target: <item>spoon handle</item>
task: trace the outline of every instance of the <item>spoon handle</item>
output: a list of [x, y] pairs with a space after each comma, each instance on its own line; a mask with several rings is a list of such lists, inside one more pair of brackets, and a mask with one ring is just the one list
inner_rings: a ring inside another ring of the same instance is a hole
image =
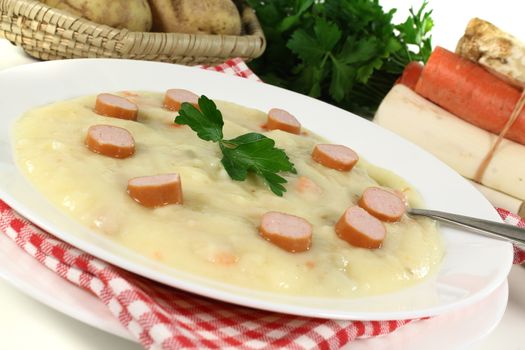
[[525, 246], [525, 229], [502, 223], [465, 216], [438, 211], [422, 209], [410, 209], [409, 213], [413, 215], [418, 215], [430, 217], [434, 219], [450, 223], [480, 231], [487, 236], [492, 237], [502, 238], [521, 246]]

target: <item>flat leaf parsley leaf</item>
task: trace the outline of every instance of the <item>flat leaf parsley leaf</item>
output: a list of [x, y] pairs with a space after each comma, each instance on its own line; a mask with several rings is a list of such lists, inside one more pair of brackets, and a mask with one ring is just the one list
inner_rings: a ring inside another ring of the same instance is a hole
[[255, 133], [248, 133], [230, 140], [224, 140], [222, 130], [224, 124], [221, 112], [217, 108], [214, 102], [205, 96], [201, 96], [198, 101], [199, 110], [189, 103], [182, 103], [179, 113], [174, 123], [188, 125], [202, 140], [218, 142], [223, 155], [221, 162], [229, 175], [233, 180], [244, 181], [250, 171], [263, 178], [273, 193], [281, 197], [286, 190], [283, 184], [288, 181], [278, 174], [280, 172], [287, 172], [296, 173], [293, 163], [289, 159], [284, 150], [275, 147], [275, 141], [261, 134]]
[[222, 115], [213, 102], [205, 96], [201, 96], [198, 101], [199, 109], [188, 103], [183, 103], [180, 110], [179, 114], [176, 118], [175, 122], [178, 124], [188, 125], [191, 129], [195, 131], [200, 138], [206, 141], [211, 141], [216, 142], [222, 140], [223, 138], [222, 128], [224, 123], [222, 117]]

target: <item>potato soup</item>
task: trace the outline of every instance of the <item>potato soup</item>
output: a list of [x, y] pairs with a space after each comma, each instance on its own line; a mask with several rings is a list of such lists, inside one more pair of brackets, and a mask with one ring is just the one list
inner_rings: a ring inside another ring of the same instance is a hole
[[[298, 174], [282, 174], [288, 181], [284, 195], [280, 197], [271, 192], [261, 179], [249, 174], [247, 181], [235, 181], [230, 178], [221, 164], [221, 151], [215, 143], [202, 141], [189, 127], [173, 124], [177, 113], [163, 109], [163, 94], [140, 92], [123, 94], [139, 106], [138, 120], [134, 121], [101, 116], [94, 112], [95, 96], [83, 97], [33, 109], [18, 119], [14, 127], [14, 147], [17, 164], [25, 175], [49, 200], [83, 225], [140, 254], [176, 269], [223, 282], [252, 289], [290, 295], [336, 297], [358, 297], [388, 292], [407, 287], [427, 277], [437, 270], [444, 254], [442, 239], [433, 220], [404, 215], [399, 222], [384, 222], [387, 233], [382, 246], [377, 249], [358, 248], [339, 238], [333, 228], [347, 207], [356, 204], [364, 190], [370, 187], [383, 187], [404, 192], [412, 205], [421, 204], [417, 194], [406, 182], [390, 172], [371, 165], [361, 158], [351, 171], [346, 172], [330, 169], [312, 160], [312, 150], [317, 143], [329, 143], [307, 130], [297, 135], [278, 130], [267, 131], [262, 128], [267, 118], [266, 113], [230, 103], [215, 101], [224, 116], [224, 138], [233, 138], [253, 130], [275, 140], [277, 147], [284, 149], [295, 166]], [[312, 241], [309, 251], [293, 253], [284, 250], [261, 237], [258, 230], [263, 215], [270, 210], [296, 215], [308, 221], [312, 227]], [[146, 208], [130, 198], [126, 190], [128, 180], [134, 177], [177, 172], [180, 176], [184, 198], [183, 205], [172, 204], [156, 208]], [[135, 154], [125, 159], [110, 158], [90, 151], [84, 141], [89, 127], [96, 124], [118, 126], [129, 131], [135, 139]]]

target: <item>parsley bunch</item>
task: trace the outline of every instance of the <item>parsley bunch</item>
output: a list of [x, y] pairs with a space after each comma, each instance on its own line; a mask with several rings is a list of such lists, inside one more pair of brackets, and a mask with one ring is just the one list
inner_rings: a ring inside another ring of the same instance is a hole
[[231, 178], [238, 181], [246, 180], [248, 173], [252, 172], [261, 177], [270, 188], [272, 192], [281, 197], [286, 190], [283, 184], [288, 181], [277, 173], [286, 172], [296, 173], [294, 166], [290, 161], [284, 150], [275, 147], [275, 141], [261, 134], [255, 133], [248, 133], [230, 140], [224, 140], [222, 130], [224, 123], [221, 112], [217, 108], [214, 102], [203, 95], [198, 100], [199, 110], [189, 103], [182, 103], [179, 113], [174, 123], [187, 125], [197, 133], [198, 137], [204, 140], [218, 143], [223, 155], [221, 162]]
[[266, 82], [309, 95], [339, 106], [350, 111], [370, 118], [407, 63], [414, 61], [426, 62], [431, 52], [431, 42], [430, 31], [433, 25], [430, 11], [424, 11], [428, 3], [424, 2], [418, 11], [411, 10], [405, 22], [395, 25], [392, 21], [395, 10], [384, 12], [377, 0], [326, 0], [322, 1], [308, 0], [248, 0], [249, 4], [255, 9], [266, 36], [268, 45], [265, 54], [249, 65]]

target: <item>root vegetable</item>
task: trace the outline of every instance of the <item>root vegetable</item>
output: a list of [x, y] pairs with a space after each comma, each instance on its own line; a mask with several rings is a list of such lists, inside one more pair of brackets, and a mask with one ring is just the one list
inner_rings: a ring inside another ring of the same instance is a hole
[[150, 5], [152, 9], [154, 26], [152, 30], [163, 32], [198, 33], [237, 35], [241, 34], [241, 19], [236, 5], [230, 0], [202, 0], [198, 1], [190, 0], [150, 0]]
[[40, 0], [49, 6], [59, 9], [77, 16], [81, 16], [96, 23], [103, 24], [117, 28], [125, 28], [134, 31], [142, 32], [150, 30], [152, 25], [152, 14], [147, 0]]

